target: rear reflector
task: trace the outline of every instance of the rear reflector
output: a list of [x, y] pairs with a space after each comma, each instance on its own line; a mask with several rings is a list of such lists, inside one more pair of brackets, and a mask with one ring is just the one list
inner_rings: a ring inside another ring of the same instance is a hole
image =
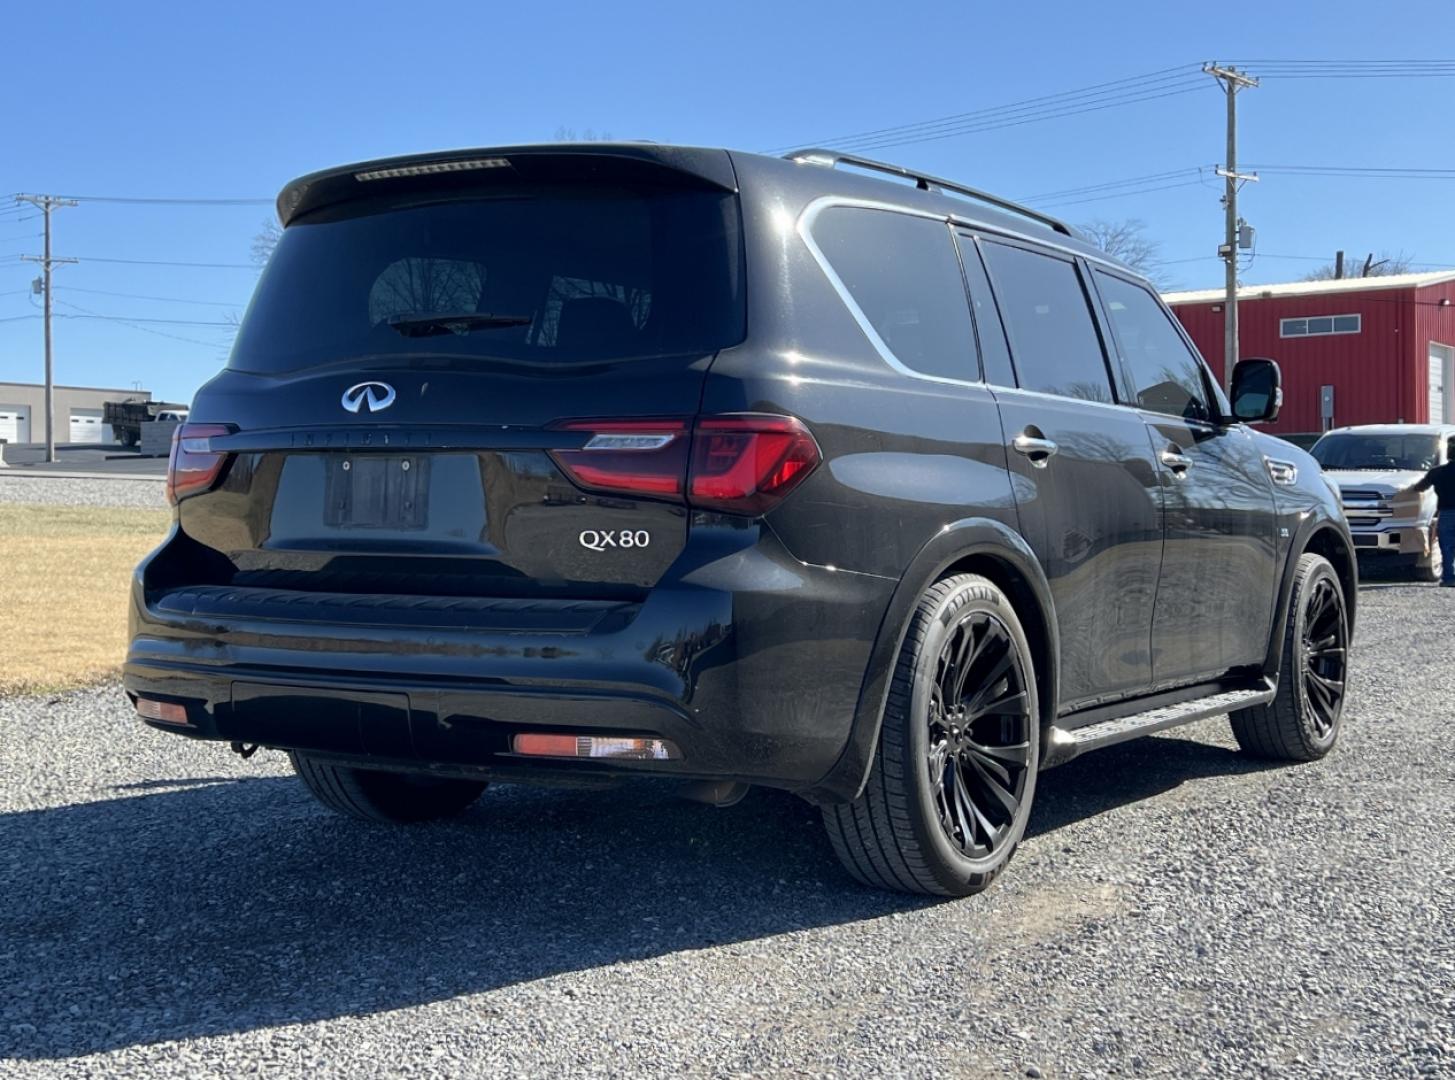
[[583, 758], [641, 760], [677, 760], [682, 756], [675, 744], [665, 739], [591, 736], [580, 736], [564, 734], [532, 734], [516, 734], [513, 738], [513, 750], [520, 755], [565, 758]]
[[210, 490], [217, 482], [230, 455], [212, 450], [210, 439], [231, 434], [233, 429], [225, 425], [184, 423], [174, 430], [167, 475], [166, 493], [170, 502], [175, 504], [187, 496]]
[[583, 489], [687, 501], [693, 508], [758, 517], [789, 494], [821, 462], [821, 452], [810, 431], [795, 417], [773, 414], [732, 414], [699, 418], [690, 424], [684, 420], [577, 420], [562, 425], [562, 429], [592, 433], [581, 449], [553, 451], [557, 464]]
[[137, 698], [135, 705], [137, 713], [144, 718], [164, 723], [186, 726], [191, 726], [185, 706], [175, 703], [142, 698]]

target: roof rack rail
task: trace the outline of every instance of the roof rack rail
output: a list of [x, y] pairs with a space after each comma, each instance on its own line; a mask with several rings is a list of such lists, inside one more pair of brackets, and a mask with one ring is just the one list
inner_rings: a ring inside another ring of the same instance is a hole
[[998, 196], [973, 188], [897, 165], [828, 149], [816, 148], [805, 148], [782, 155], [786, 160], [823, 165], [831, 168], [842, 164], [912, 180], [918, 189], [927, 191], [944, 190], [1029, 218], [1069, 237], [1077, 237], [1077, 231], [1059, 219]]

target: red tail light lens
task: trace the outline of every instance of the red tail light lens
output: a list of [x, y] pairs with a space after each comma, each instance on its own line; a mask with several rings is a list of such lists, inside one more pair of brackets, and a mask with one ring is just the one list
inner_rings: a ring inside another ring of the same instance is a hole
[[736, 414], [699, 418], [692, 424], [682, 420], [576, 421], [561, 425], [563, 429], [593, 433], [581, 449], [552, 451], [554, 459], [576, 484], [589, 490], [682, 500], [699, 509], [758, 516], [782, 499], [821, 462], [820, 450], [808, 429], [794, 417], [768, 414]]
[[557, 464], [580, 486], [592, 490], [678, 498], [683, 495], [688, 454], [689, 430], [685, 420], [644, 420], [640, 421], [575, 421], [562, 425], [562, 430], [589, 431], [592, 435], [581, 449], [552, 452]]
[[210, 442], [212, 438], [231, 434], [232, 430], [229, 426], [212, 424], [182, 424], [174, 431], [168, 468], [166, 490], [169, 501], [174, 505], [188, 496], [209, 490], [217, 483], [230, 456], [224, 452], [213, 451]]
[[688, 490], [689, 501], [694, 507], [757, 516], [765, 512], [801, 483], [821, 461], [820, 449], [807, 428], [794, 417], [764, 414], [699, 418], [695, 427]]

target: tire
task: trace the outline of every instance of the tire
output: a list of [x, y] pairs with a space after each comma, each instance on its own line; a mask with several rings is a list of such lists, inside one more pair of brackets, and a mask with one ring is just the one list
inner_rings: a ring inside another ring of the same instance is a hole
[[1296, 568], [1286, 625], [1277, 694], [1271, 703], [1233, 712], [1230, 717], [1233, 734], [1244, 753], [1271, 760], [1309, 762], [1323, 757], [1333, 748], [1339, 734], [1347, 685], [1348, 618], [1342, 584], [1330, 562], [1315, 553], [1303, 553]]
[[365, 821], [393, 823], [415, 823], [457, 815], [476, 801], [487, 786], [486, 782], [360, 768], [334, 764], [297, 752], [290, 752], [289, 757], [295, 772], [318, 801], [336, 812]]
[[865, 789], [854, 802], [822, 809], [832, 847], [849, 873], [861, 883], [877, 888], [950, 897], [968, 896], [987, 888], [1005, 868], [1023, 834], [1033, 800], [1040, 750], [1039, 710], [1032, 653], [1019, 619], [1005, 594], [987, 578], [963, 573], [939, 580], [919, 599], [899, 654], [885, 706], [877, 749]]

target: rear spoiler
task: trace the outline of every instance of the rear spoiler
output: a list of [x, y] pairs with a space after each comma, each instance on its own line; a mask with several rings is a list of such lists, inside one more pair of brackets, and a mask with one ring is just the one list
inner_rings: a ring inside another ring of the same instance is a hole
[[293, 180], [279, 194], [276, 205], [280, 223], [285, 227], [300, 216], [325, 206], [377, 196], [404, 195], [420, 190], [483, 194], [511, 186], [590, 181], [609, 183], [695, 187], [736, 192], [736, 175], [727, 151], [628, 143], [580, 143], [458, 150], [381, 159], [328, 169]]

